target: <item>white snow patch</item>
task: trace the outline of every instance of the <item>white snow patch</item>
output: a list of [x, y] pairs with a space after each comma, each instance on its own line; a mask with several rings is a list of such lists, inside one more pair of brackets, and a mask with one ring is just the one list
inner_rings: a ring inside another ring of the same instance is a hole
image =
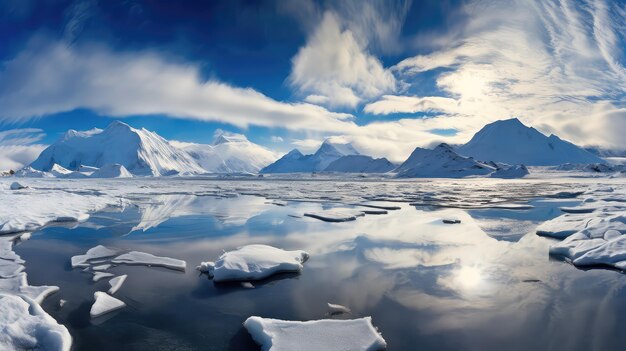
[[304, 351], [317, 351], [321, 350], [328, 351], [362, 350], [369, 351], [382, 350], [386, 348], [386, 342], [377, 330], [372, 324], [371, 317], [349, 320], [337, 320], [293, 321], [270, 319], [254, 316], [248, 318], [243, 324], [257, 344], [261, 345], [262, 351], [291, 351], [295, 350]]

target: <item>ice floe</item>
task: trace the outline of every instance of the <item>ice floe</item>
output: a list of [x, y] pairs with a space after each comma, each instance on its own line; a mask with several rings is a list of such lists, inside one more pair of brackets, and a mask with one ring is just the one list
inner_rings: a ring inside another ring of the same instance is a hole
[[94, 293], [94, 297], [95, 301], [91, 308], [90, 313], [91, 318], [95, 318], [114, 311], [122, 308], [126, 306], [124, 302], [116, 298], [115, 298], [104, 292], [98, 291]]
[[340, 314], [350, 313], [351, 311], [349, 308], [342, 305], [336, 304], [327, 303], [328, 309], [328, 310], [331, 315]]
[[288, 251], [266, 245], [247, 245], [232, 251], [226, 252], [220, 256], [216, 262], [202, 262], [198, 269], [209, 274], [215, 282], [260, 280], [268, 277], [274, 274], [284, 272], [300, 272], [303, 268], [303, 264], [309, 257], [308, 253], [300, 250]]
[[324, 210], [322, 211], [310, 212], [304, 213], [304, 217], [305, 216], [321, 220], [327, 222], [339, 222], [354, 221], [358, 217], [366, 215], [363, 211], [337, 210]]
[[87, 251], [86, 254], [73, 256], [71, 259], [71, 264], [73, 268], [82, 267], [89, 267], [89, 261], [112, 257], [118, 255], [119, 251], [108, 248], [102, 245], [97, 246], [92, 248]]
[[186, 267], [186, 262], [182, 260], [166, 257], [162, 257], [143, 252], [136, 251], [132, 251], [118, 256], [110, 261], [115, 264], [140, 265], [162, 267], [175, 270], [185, 271]]
[[334, 320], [330, 319], [307, 321], [291, 321], [263, 318], [255, 316], [248, 318], [243, 324], [256, 343], [260, 345], [263, 351], [287, 351], [298, 350], [302, 351], [311, 350], [339, 351], [352, 350], [372, 351], [385, 349], [387, 345], [384, 339], [374, 326], [370, 317], [348, 320]]
[[110, 280], [109, 283], [111, 287], [108, 291], [109, 294], [112, 295], [116, 293], [121, 287], [125, 281], [127, 277], [127, 275], [121, 275]]
[[114, 276], [114, 274], [106, 272], [94, 272], [92, 279], [93, 282], [96, 282], [102, 279]]

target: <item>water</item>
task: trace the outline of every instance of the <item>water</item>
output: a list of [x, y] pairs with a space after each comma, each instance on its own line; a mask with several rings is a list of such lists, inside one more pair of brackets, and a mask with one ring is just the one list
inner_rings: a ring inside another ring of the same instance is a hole
[[[607, 270], [581, 271], [564, 262], [548, 258], [548, 250], [551, 240], [533, 235], [534, 228], [543, 221], [561, 215], [557, 207], [577, 205], [577, 199], [530, 199], [531, 210], [462, 209], [392, 203], [402, 208], [385, 215], [369, 215], [347, 223], [328, 223], [300, 216], [305, 212], [350, 204], [290, 201], [283, 208], [260, 196], [221, 198], [180, 194], [143, 197], [123, 211], [100, 212], [75, 228], [49, 227], [34, 233], [31, 239], [14, 248], [25, 261], [30, 285], [58, 285], [62, 290], [47, 299], [42, 306], [70, 331], [77, 350], [259, 350], [241, 324], [251, 315], [292, 320], [329, 319], [326, 302], [347, 305], [353, 313], [332, 318], [371, 317], [392, 350], [548, 350], [553, 349], [586, 350], [625, 349], [626, 335], [621, 329], [626, 321], [626, 297], [623, 274]], [[253, 243], [263, 243], [287, 249], [305, 249], [312, 255], [301, 274], [284, 274], [255, 284], [252, 290], [237, 284], [217, 285], [193, 269], [200, 261], [215, 260], [222, 251]], [[92, 321], [88, 315], [95, 291], [108, 289], [108, 278], [92, 284], [91, 274], [70, 267], [69, 258], [99, 244], [187, 260], [188, 268], [184, 273], [159, 268], [118, 266], [109, 271], [130, 276], [115, 296], [128, 304], [126, 308]], [[461, 218], [461, 224], [442, 224], [441, 218]], [[58, 307], [59, 299], [68, 300], [63, 309]]]

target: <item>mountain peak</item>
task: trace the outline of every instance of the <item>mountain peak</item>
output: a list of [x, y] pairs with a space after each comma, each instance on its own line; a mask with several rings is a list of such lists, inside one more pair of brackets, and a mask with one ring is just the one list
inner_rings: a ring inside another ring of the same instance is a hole
[[246, 137], [242, 134], [238, 134], [222, 132], [222, 133], [217, 134], [214, 139], [212, 144], [215, 145], [237, 142], [243, 142], [248, 141]]
[[359, 155], [360, 153], [349, 143], [340, 143], [331, 139], [325, 139], [321, 146], [317, 151], [316, 154], [335, 154], [339, 156], [352, 155]]
[[473, 157], [479, 160], [501, 162], [512, 164], [521, 164], [535, 166], [557, 165], [567, 163], [601, 163], [605, 162], [596, 156], [577, 146], [561, 139], [555, 135], [547, 136], [532, 127], [525, 126], [517, 117], [512, 119], [496, 121], [486, 125], [472, 137], [470, 141], [457, 149], [460, 154]]

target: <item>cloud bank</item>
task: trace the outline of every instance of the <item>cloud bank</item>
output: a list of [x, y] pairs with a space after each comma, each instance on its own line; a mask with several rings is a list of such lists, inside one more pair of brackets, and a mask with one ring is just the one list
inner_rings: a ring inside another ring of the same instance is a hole
[[443, 96], [386, 96], [365, 106], [364, 112], [381, 115], [396, 113], [440, 112], [440, 128], [457, 127], [449, 117], [457, 116], [472, 120], [470, 128], [474, 131], [492, 120], [517, 117], [545, 132], [552, 132], [572, 141], [585, 145], [598, 145], [623, 148], [626, 144], [624, 124], [626, 117], [624, 102], [626, 87], [624, 60], [626, 8], [623, 3], [598, 0], [577, 2], [561, 1], [532, 2], [511, 0], [498, 2], [476, 1], [469, 3], [464, 9], [469, 19], [462, 31], [441, 50], [404, 59], [392, 68], [401, 79], [415, 85], [421, 82], [427, 72], [436, 72], [436, 84]]

